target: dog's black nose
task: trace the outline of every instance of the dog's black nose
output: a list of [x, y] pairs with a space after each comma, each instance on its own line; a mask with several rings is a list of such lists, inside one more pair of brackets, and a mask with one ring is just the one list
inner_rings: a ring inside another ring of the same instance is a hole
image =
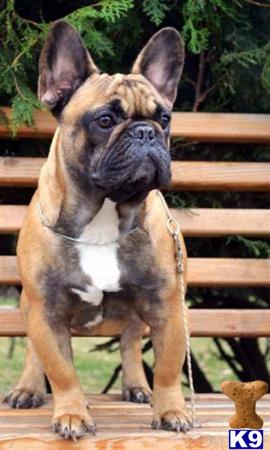
[[155, 132], [152, 126], [147, 124], [141, 124], [132, 128], [132, 130], [130, 130], [130, 134], [132, 137], [141, 141], [144, 143], [149, 143], [153, 141], [155, 137]]

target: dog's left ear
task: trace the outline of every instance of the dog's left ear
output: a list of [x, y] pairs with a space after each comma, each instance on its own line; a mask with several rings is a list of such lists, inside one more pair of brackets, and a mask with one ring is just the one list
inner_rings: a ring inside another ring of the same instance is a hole
[[185, 52], [184, 51], [184, 44], [180, 35], [176, 29], [168, 27], [160, 30], [151, 38], [143, 49], [139, 54], [132, 68], [132, 73], [140, 73], [152, 83], [163, 98], [168, 107], [172, 108], [177, 92], [177, 86], [181, 76], [183, 68]]
[[54, 23], [48, 35], [41, 53], [39, 63], [39, 71], [38, 94], [39, 100], [43, 103], [56, 115], [58, 115], [76, 90], [86, 79], [98, 70], [86, 48], [85, 48], [79, 35], [73, 27], [63, 20], [59, 20]]

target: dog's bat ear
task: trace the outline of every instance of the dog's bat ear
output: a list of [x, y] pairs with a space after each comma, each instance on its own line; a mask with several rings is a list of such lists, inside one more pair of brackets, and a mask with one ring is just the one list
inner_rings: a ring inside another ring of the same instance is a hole
[[132, 73], [140, 73], [152, 83], [163, 98], [167, 106], [171, 108], [175, 99], [177, 92], [177, 86], [181, 76], [183, 68], [185, 55], [184, 44], [180, 35], [175, 28], [166, 27], [154, 34], [143, 49], [139, 54], [132, 68]]
[[39, 65], [38, 98], [43, 103], [57, 116], [69, 100], [74, 92], [89, 76], [98, 71], [88, 52], [75, 29], [65, 21], [60, 20], [54, 23], [48, 35], [40, 56]]

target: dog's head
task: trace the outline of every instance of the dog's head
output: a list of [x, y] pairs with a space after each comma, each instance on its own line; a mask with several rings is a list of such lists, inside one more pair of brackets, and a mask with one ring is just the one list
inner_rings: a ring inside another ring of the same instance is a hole
[[172, 28], [164, 28], [153, 36], [138, 56], [129, 75], [118, 74], [112, 75], [100, 73], [77, 33], [69, 24], [63, 21], [57, 21], [52, 27], [41, 54], [39, 67], [40, 71], [38, 92], [39, 98], [52, 112], [57, 117], [61, 130], [61, 145], [63, 150], [65, 164], [71, 175], [82, 189], [87, 190], [95, 188], [115, 202], [123, 202], [136, 198], [143, 198], [152, 189], [167, 185], [170, 180], [169, 132], [171, 112], [184, 62], [184, 47], [178, 32]]

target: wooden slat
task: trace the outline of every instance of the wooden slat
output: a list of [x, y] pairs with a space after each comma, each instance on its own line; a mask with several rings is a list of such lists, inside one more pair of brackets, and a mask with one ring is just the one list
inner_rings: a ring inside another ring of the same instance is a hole
[[[261, 237], [270, 236], [270, 210], [248, 209], [222, 209], [200, 208], [192, 209], [171, 209], [172, 214], [179, 222], [184, 236], [189, 237], [200, 237], [237, 235], [256, 236]], [[22, 205], [0, 205], [0, 234], [18, 233], [21, 227], [24, 217], [26, 213], [27, 207]]]
[[[87, 396], [91, 398], [91, 408], [95, 408], [96, 411], [100, 410], [104, 411], [112, 411], [116, 409], [127, 411], [131, 408], [140, 414], [145, 414], [148, 407], [147, 404], [139, 404], [126, 402], [122, 403], [120, 393], [109, 393], [107, 394], [92, 394]], [[217, 409], [224, 409], [231, 408], [232, 402], [228, 397], [221, 393], [196, 393], [196, 400], [198, 400], [198, 411], [207, 411]], [[46, 404], [37, 410], [38, 409], [27, 409], [22, 411], [22, 415], [26, 417], [29, 416], [36, 416], [37, 411], [42, 415], [48, 416], [50, 412], [49, 410], [53, 405], [53, 399], [52, 394], [46, 394]], [[270, 397], [270, 393], [263, 396], [255, 405], [258, 406], [258, 410], [263, 411], [264, 415], [266, 408], [270, 411], [269, 407]], [[18, 412], [16, 409], [9, 408], [8, 405], [0, 403], [1, 405], [1, 416], [17, 416]], [[186, 400], [190, 401], [190, 396], [186, 396]]]
[[270, 142], [270, 115], [256, 114], [217, 113], [174, 113], [172, 123], [172, 136], [175, 137], [181, 136], [187, 139], [206, 142], [265, 143]]
[[[176, 190], [246, 190], [263, 191], [270, 190], [270, 163], [223, 162], [182, 161], [172, 162], [172, 181], [169, 187]], [[0, 186], [36, 186], [39, 173], [41, 168], [45, 161], [45, 158], [17, 157], [0, 157]]]
[[[17, 132], [17, 137], [30, 138], [38, 139], [39, 138], [51, 138], [56, 128], [56, 121], [52, 115], [47, 112], [37, 110], [34, 114], [34, 124], [31, 128], [25, 125], [20, 126]], [[0, 123], [0, 138], [8, 137], [11, 135], [11, 131], [4, 125]], [[1, 109], [6, 115], [9, 120], [12, 113], [11, 108], [7, 107], [2, 107]]]
[[[172, 432], [151, 429], [152, 411], [150, 405], [123, 402], [120, 395], [94, 395], [86, 396], [90, 406], [90, 410], [98, 430], [96, 436], [87, 436], [75, 443], [61, 439], [51, 431], [50, 423], [53, 412], [53, 404], [51, 396], [47, 396], [45, 405], [35, 410], [28, 409], [22, 410], [11, 409], [6, 405], [0, 403], [0, 450], [24, 450], [28, 449], [35, 450], [86, 450], [90, 449], [97, 450], [113, 449], [118, 450], [156, 449], [161, 450], [198, 450], [202, 449], [213, 450], [224, 450], [228, 448], [228, 423], [234, 408], [232, 402], [227, 402], [222, 394], [203, 395], [197, 393], [196, 398], [197, 413], [196, 420], [199, 426], [185, 434], [176, 434]], [[270, 395], [265, 395], [262, 400], [257, 402], [257, 411], [264, 421], [264, 450], [270, 450], [269, 438], [270, 410]], [[188, 410], [190, 410], [190, 399], [186, 398]], [[227, 405], [225, 411], [223, 405]], [[215, 409], [210, 408], [214, 405]]]
[[[207, 237], [235, 235], [255, 236], [262, 237], [270, 235], [270, 210], [248, 209], [225, 209], [203, 208], [196, 208], [192, 209], [173, 209], [171, 210], [174, 217], [178, 219], [178, 220], [185, 237]], [[1, 229], [1, 219], [0, 221], [0, 231]]]
[[14, 233], [18, 233], [21, 227], [27, 210], [27, 206], [21, 205], [0, 205], [0, 233], [3, 234]]
[[188, 286], [205, 287], [210, 287], [214, 286], [219, 287], [243, 287], [247, 286], [260, 287], [270, 287], [270, 259], [240, 259], [236, 258], [232, 259], [228, 258], [189, 258], [188, 263]]
[[0, 284], [12, 285], [13, 284], [20, 284], [20, 278], [17, 271], [16, 257], [14, 256], [0, 256]]
[[21, 157], [0, 157], [0, 186], [18, 186], [23, 187], [28, 186], [32, 187], [37, 185], [38, 178], [40, 170], [45, 161], [45, 158]]
[[[189, 314], [190, 330], [193, 337], [269, 337], [270, 335], [270, 310], [260, 309], [245, 310], [229, 309], [190, 309]], [[25, 332], [19, 309], [4, 308], [0, 308], [0, 336], [24, 336]], [[123, 329], [127, 326], [127, 321], [121, 321], [105, 322], [95, 327], [83, 335], [73, 331], [73, 336], [105, 336], [107, 337], [120, 335]], [[149, 335], [149, 329], [145, 328], [145, 335]]]
[[177, 190], [216, 190], [221, 191], [225, 190], [248, 191], [259, 191], [270, 190], [270, 163], [226, 162], [220, 162], [183, 161], [172, 163], [172, 180], [170, 188]]
[[[189, 286], [206, 287], [216, 286], [227, 287], [242, 287], [246, 286], [263, 287], [270, 287], [270, 259], [257, 259], [203, 258], [189, 258], [188, 263], [188, 269], [187, 278]], [[20, 280], [17, 272], [15, 256], [0, 256], [0, 284], [4, 284], [8, 285], [19, 284]]]
[[[196, 394], [196, 421], [199, 426], [185, 434], [177, 435], [173, 432], [152, 430], [150, 426], [152, 418], [152, 410], [150, 405], [123, 402], [120, 395], [86, 395], [90, 408], [91, 414], [97, 426], [97, 434], [93, 436], [87, 436], [75, 443], [65, 441], [51, 431], [50, 423], [53, 412], [53, 403], [51, 395], [47, 396], [44, 405], [37, 409], [12, 409], [0, 402], [0, 450], [24, 450], [28, 449], [35, 450], [86, 450], [90, 449], [97, 450], [113, 449], [118, 450], [156, 449], [161, 450], [198, 450], [202, 449], [213, 450], [224, 450], [228, 448], [228, 423], [234, 409], [233, 402], [227, 400], [223, 394]], [[264, 421], [264, 450], [270, 450], [269, 437], [270, 413], [270, 395], [268, 394], [257, 402], [257, 411]], [[186, 398], [188, 410], [190, 411], [190, 399]]]
[[[192, 140], [200, 141], [231, 142], [264, 143], [270, 142], [270, 115], [256, 114], [212, 113], [197, 113], [175, 112], [173, 115], [171, 130], [173, 137], [181, 137]], [[32, 127], [21, 126], [18, 131], [17, 136], [31, 138], [43, 137], [50, 138], [55, 130], [56, 122], [54, 118], [46, 112], [36, 111], [34, 116], [36, 124]], [[10, 131], [4, 126], [0, 124], [0, 137], [6, 137], [10, 135]], [[11, 108], [1, 108], [10, 116]]]

